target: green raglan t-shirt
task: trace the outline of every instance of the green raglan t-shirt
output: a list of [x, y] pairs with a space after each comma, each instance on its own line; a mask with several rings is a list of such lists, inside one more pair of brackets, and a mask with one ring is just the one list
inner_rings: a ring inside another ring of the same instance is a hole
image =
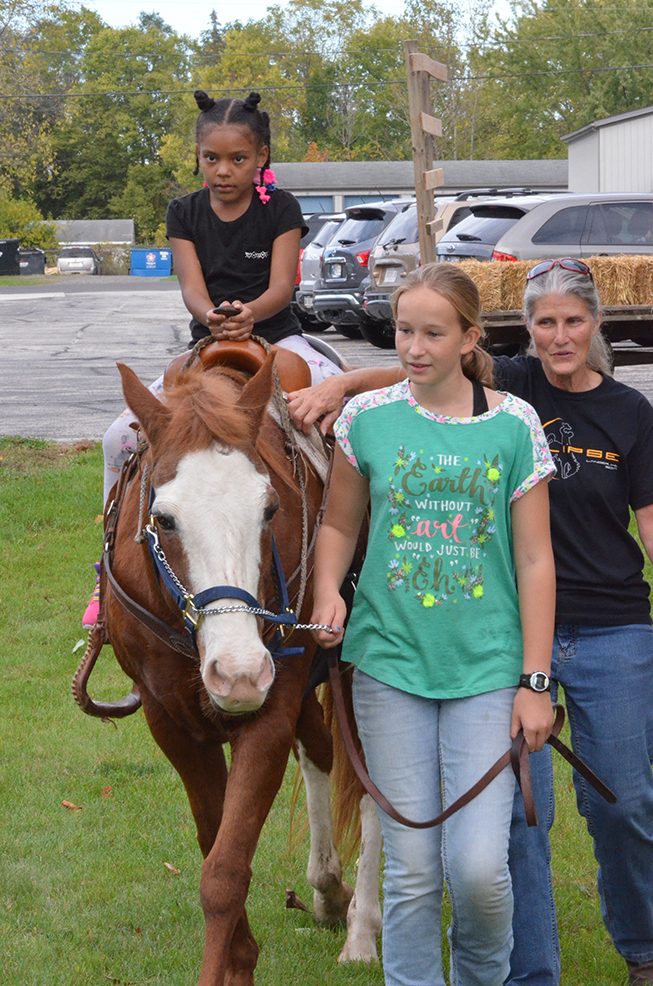
[[421, 407], [413, 397], [407, 380], [397, 385], [357, 396], [347, 404], [335, 427], [336, 437], [351, 464], [370, 482], [371, 526], [366, 557], [344, 641], [343, 658], [376, 679], [404, 691], [435, 699], [460, 698], [516, 685], [522, 669], [522, 638], [515, 579], [510, 511], [511, 503], [556, 471], [537, 415], [530, 404], [507, 394], [500, 405], [475, 418], [439, 417]]

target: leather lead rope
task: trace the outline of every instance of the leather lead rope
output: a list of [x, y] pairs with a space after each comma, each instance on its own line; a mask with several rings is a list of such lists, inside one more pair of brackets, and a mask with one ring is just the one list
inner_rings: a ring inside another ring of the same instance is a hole
[[[353, 767], [364, 789], [383, 810], [396, 821], [408, 827], [422, 829], [438, 826], [471, 801], [486, 788], [510, 762], [522, 792], [528, 826], [538, 825], [531, 785], [528, 747], [521, 730], [512, 745], [472, 787], [436, 817], [428, 821], [419, 822], [409, 819], [396, 810], [371, 779], [356, 747], [349, 723], [343, 695], [339, 664], [339, 646], [327, 652], [330, 681], [336, 714], [345, 746]], [[564, 708], [560, 705], [555, 705], [556, 716], [552, 732], [546, 742], [553, 746], [597, 791], [605, 800], [612, 804], [617, 800], [614, 794], [558, 737], [565, 718]]]

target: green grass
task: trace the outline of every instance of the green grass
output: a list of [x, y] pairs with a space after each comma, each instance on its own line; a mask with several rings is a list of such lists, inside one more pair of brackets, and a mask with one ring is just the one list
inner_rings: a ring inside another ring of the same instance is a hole
[[[79, 661], [80, 619], [93, 583], [92, 563], [99, 555], [102, 531], [96, 521], [100, 508], [101, 450], [92, 443], [61, 447], [40, 440], [0, 439], [0, 527], [2, 543], [0, 578], [0, 786], [2, 809], [0, 816], [0, 982], [13, 986], [99, 986], [104, 983], [192, 986], [198, 977], [203, 945], [203, 919], [198, 897], [200, 860], [192, 821], [180, 780], [151, 739], [141, 712], [114, 727], [84, 716], [71, 699], [70, 681]], [[256, 978], [258, 986], [382, 985], [381, 970], [336, 966], [345, 932], [315, 928], [308, 914], [284, 908], [284, 890], [291, 887], [309, 905], [311, 896], [305, 877], [307, 845], [288, 846], [289, 799], [292, 770], [265, 826], [256, 857], [249, 902], [250, 920], [261, 949]], [[558, 808], [553, 835], [555, 884], [561, 930], [564, 986], [625, 986], [624, 965], [612, 948], [600, 918], [590, 840], [576, 811], [569, 767], [556, 756]], [[130, 689], [107, 647], [91, 684], [97, 698], [115, 698]], [[78, 812], [62, 807], [62, 800], [82, 807]]]

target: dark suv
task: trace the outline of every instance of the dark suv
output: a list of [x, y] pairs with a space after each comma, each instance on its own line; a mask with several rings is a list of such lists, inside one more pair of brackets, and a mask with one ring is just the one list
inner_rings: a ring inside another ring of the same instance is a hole
[[363, 306], [370, 251], [379, 236], [397, 214], [407, 203], [406, 198], [347, 208], [345, 212], [347, 217], [330, 241], [323, 254], [321, 269], [321, 283], [314, 295], [314, 309], [316, 317], [326, 323], [336, 326], [337, 330], [350, 337], [359, 337], [361, 324], [367, 321]]

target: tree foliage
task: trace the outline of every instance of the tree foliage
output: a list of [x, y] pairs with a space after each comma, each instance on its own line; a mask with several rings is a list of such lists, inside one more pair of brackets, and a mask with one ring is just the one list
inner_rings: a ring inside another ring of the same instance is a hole
[[651, 105], [653, 89], [653, 9], [637, 0], [542, 0], [512, 0], [512, 21], [503, 23], [491, 34], [492, 45], [474, 62], [479, 74], [498, 77], [485, 81], [485, 94], [491, 104], [495, 125], [487, 140], [487, 156], [524, 158], [559, 157], [565, 152], [561, 137], [597, 119]]
[[157, 13], [142, 13], [136, 26], [109, 28], [97, 13], [62, 0], [0, 0], [0, 193], [33, 201], [43, 214], [59, 218], [134, 217], [139, 240], [158, 237], [169, 198], [199, 187], [201, 179], [194, 176], [196, 106], [191, 92], [201, 87], [218, 96], [260, 91], [272, 121], [272, 160], [406, 160], [411, 154], [404, 41], [417, 40], [421, 50], [449, 67], [449, 81], [433, 86], [435, 116], [442, 118], [444, 135], [437, 143], [437, 156], [452, 159], [559, 157], [567, 153], [560, 136], [602, 117], [650, 104], [653, 76], [653, 13], [638, 0], [511, 0], [511, 14], [505, 21], [492, 16], [493, 0], [405, 0], [401, 16], [385, 16], [364, 0], [296, 0], [270, 5], [262, 19], [220, 24], [215, 9], [197, 40], [178, 34]]

